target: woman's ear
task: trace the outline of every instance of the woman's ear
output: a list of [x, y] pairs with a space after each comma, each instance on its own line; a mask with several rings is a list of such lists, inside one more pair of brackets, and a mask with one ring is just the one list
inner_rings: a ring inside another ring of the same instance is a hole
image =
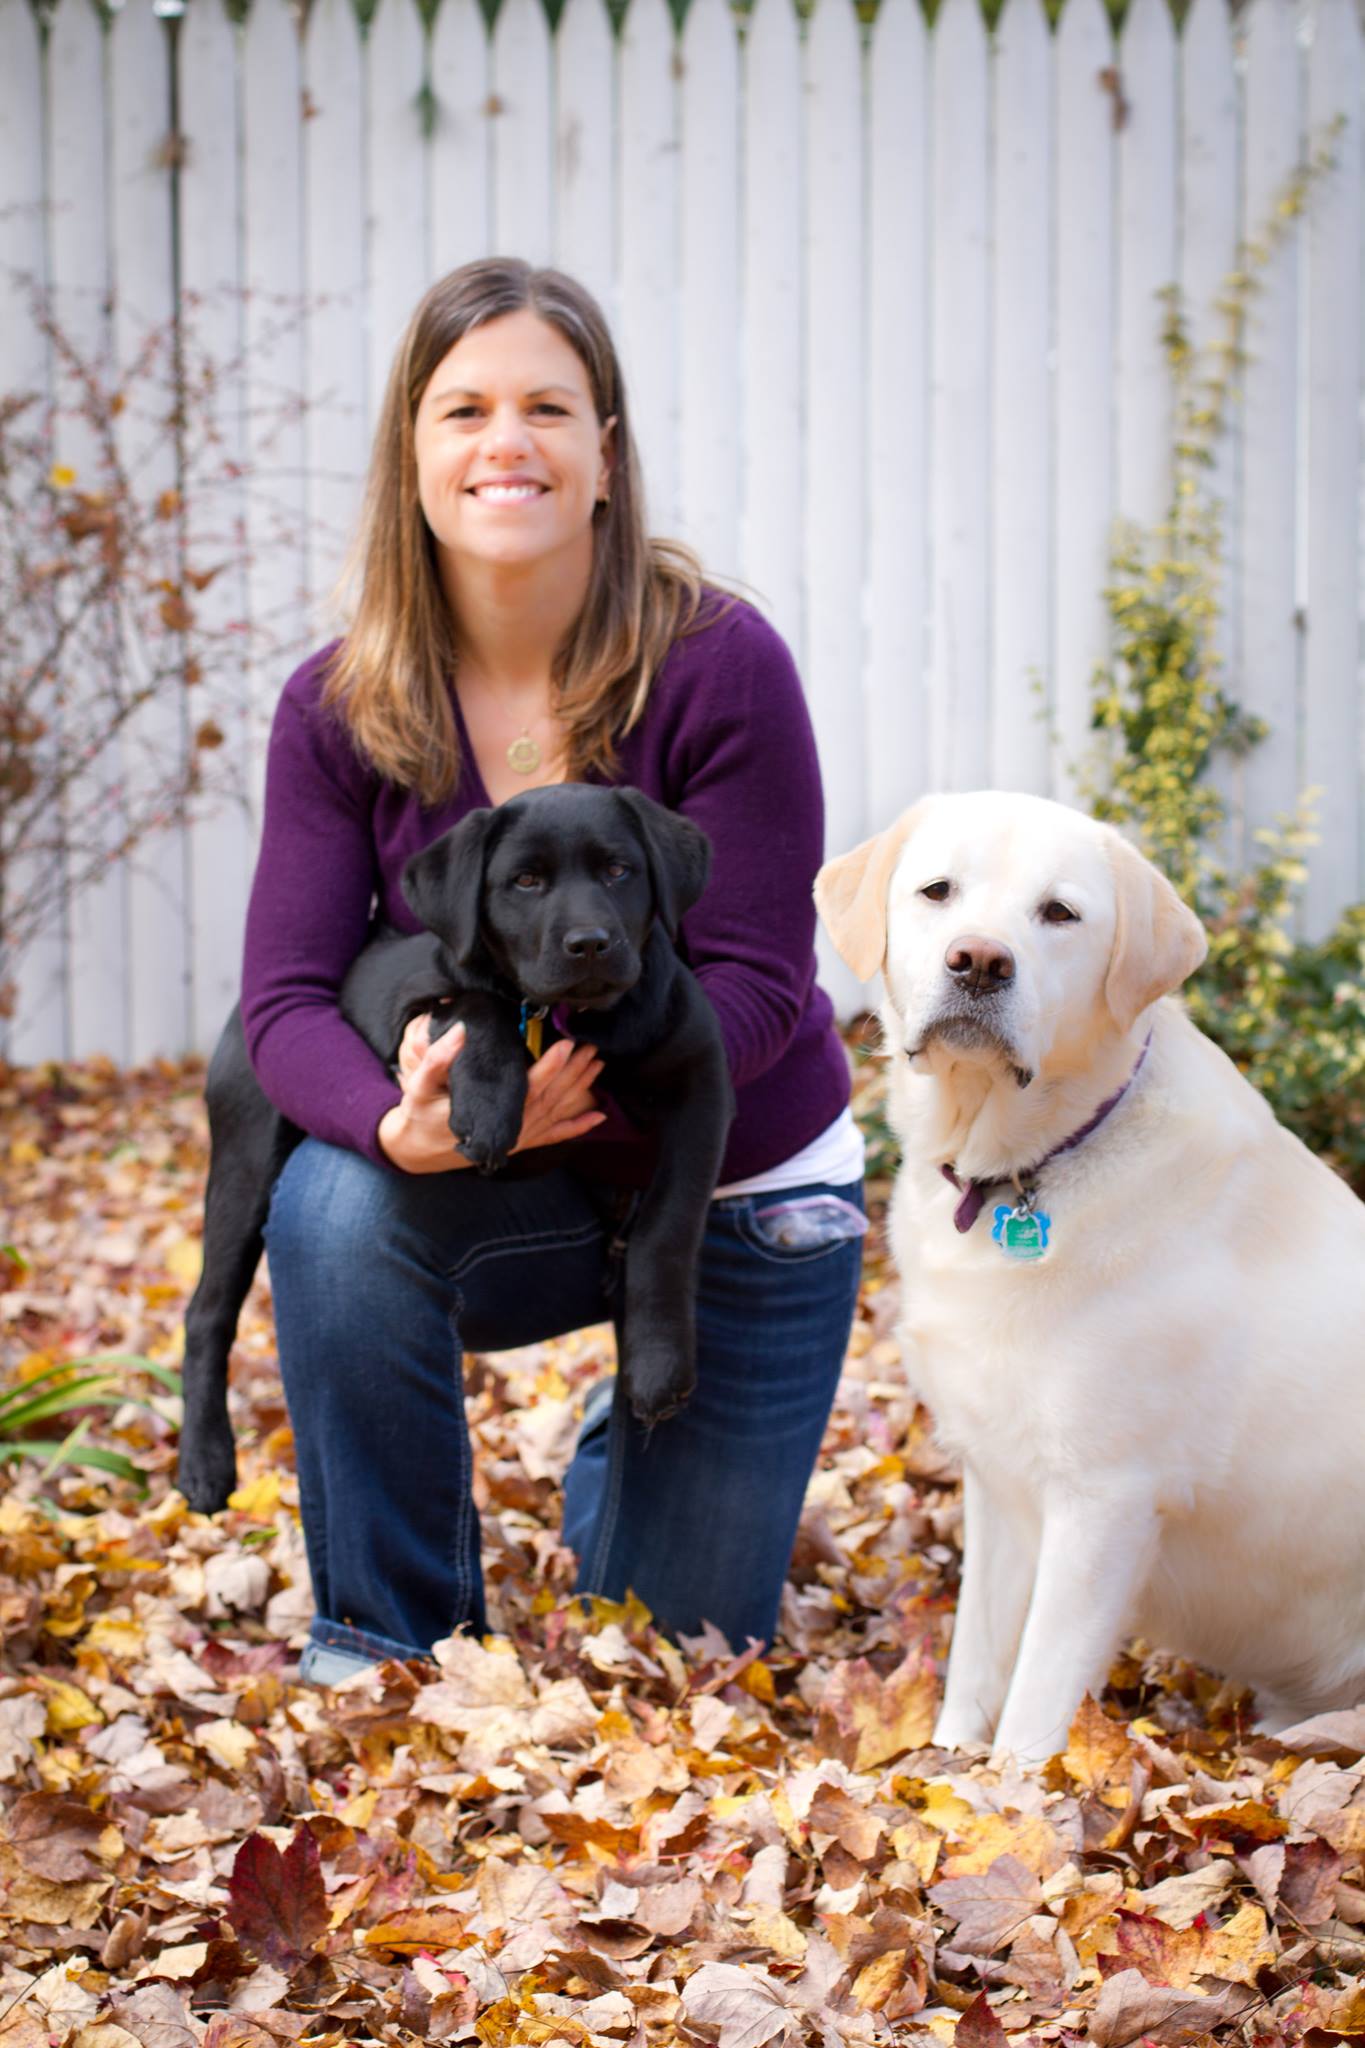
[[838, 954], [860, 980], [866, 981], [882, 968], [887, 946], [887, 899], [892, 873], [923, 808], [923, 803], [914, 805], [879, 834], [823, 865], [814, 884], [815, 905]]
[[483, 950], [481, 927], [484, 870], [498, 815], [494, 808], [471, 811], [461, 822], [407, 862], [401, 878], [402, 893], [416, 917], [443, 942], [455, 963], [464, 968], [472, 967]]
[[1180, 987], [1202, 962], [1208, 951], [1207, 937], [1197, 917], [1184, 903], [1166, 877], [1115, 831], [1107, 843], [1114, 886], [1116, 912], [1115, 935], [1104, 989], [1106, 1004], [1120, 1031], [1127, 1031], [1145, 1008], [1162, 996]]

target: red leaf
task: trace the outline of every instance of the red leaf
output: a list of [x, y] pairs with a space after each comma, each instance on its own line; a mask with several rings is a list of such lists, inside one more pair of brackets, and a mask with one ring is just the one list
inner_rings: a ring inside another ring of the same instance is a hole
[[329, 1918], [317, 1844], [310, 1830], [301, 1822], [283, 1856], [268, 1838], [254, 1833], [242, 1845], [235, 1858], [229, 1885], [228, 1918], [242, 1945], [261, 1960], [291, 1972], [305, 1959], [328, 1928]]
[[988, 2002], [986, 1994], [982, 1991], [963, 2012], [957, 2023], [954, 2038], [954, 2048], [1003, 2048], [1007, 2038], [1000, 2020]]

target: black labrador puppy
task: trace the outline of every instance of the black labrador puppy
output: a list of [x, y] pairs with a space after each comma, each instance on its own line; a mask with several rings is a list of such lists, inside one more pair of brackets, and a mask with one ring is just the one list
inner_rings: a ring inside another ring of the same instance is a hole
[[[405, 897], [428, 931], [412, 937], [384, 931], [359, 955], [340, 992], [341, 1013], [390, 1064], [411, 1018], [432, 1011], [434, 1036], [463, 1021], [467, 1040], [451, 1070], [451, 1129], [461, 1152], [486, 1173], [503, 1167], [520, 1130], [527, 1089], [526, 1017], [564, 1010], [570, 1036], [596, 1044], [607, 1060], [606, 1084], [629, 1117], [658, 1133], [658, 1162], [629, 1234], [619, 1324], [624, 1382], [634, 1414], [648, 1424], [675, 1410], [695, 1384], [695, 1272], [710, 1201], [735, 1103], [717, 1019], [695, 979], [673, 950], [678, 920], [702, 893], [709, 869], [710, 845], [698, 828], [634, 790], [569, 783], [526, 792], [495, 809], [476, 811], [408, 863], [402, 882]], [[302, 1133], [270, 1105], [250, 1067], [239, 1013], [233, 1012], [212, 1058], [206, 1084], [211, 1140], [202, 1276], [187, 1313], [178, 1485], [194, 1509], [221, 1510], [236, 1483], [235, 1453], [227, 1408], [228, 1360], [241, 1307], [259, 1261], [271, 1187]]]

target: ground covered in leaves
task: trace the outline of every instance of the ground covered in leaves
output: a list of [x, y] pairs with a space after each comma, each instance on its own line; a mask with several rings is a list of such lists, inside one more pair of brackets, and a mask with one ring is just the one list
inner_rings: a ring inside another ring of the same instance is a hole
[[[234, 1395], [244, 1483], [215, 1521], [190, 1514], [172, 1488], [176, 1398], [135, 1375], [70, 1450], [120, 1450], [145, 1471], [146, 1493], [96, 1466], [12, 1464], [0, 1522], [0, 2048], [220, 2048], [300, 2040], [603, 2044], [937, 2043], [986, 2048], [1017, 2040], [1320, 2042], [1365, 2034], [1365, 1714], [1330, 1717], [1276, 1743], [1247, 1733], [1247, 1704], [1190, 1669], [1133, 1653], [1046, 1772], [1025, 1778], [928, 1746], [958, 1569], [958, 1490], [897, 1370], [894, 1287], [874, 1238], [847, 1372], [804, 1518], [779, 1641], [764, 1657], [733, 1657], [720, 1640], [662, 1641], [641, 1610], [570, 1603], [572, 1561], [558, 1541], [558, 1491], [584, 1389], [608, 1362], [606, 1332], [469, 1364], [493, 1635], [325, 1695], [295, 1682], [310, 1603], [264, 1284], [244, 1316]], [[166, 1067], [130, 1076], [89, 1066], [0, 1074], [0, 1303], [0, 1387], [92, 1353], [141, 1353], [173, 1366], [196, 1263], [205, 1137], [195, 1070]]]

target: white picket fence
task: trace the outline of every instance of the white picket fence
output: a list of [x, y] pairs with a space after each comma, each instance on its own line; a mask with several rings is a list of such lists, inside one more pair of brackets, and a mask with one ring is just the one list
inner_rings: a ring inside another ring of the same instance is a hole
[[[443, 270], [490, 250], [558, 263], [587, 281], [611, 312], [632, 388], [656, 530], [680, 534], [760, 593], [802, 664], [825, 767], [830, 849], [848, 846], [926, 788], [995, 784], [1061, 793], [1086, 740], [1090, 670], [1107, 648], [1102, 592], [1113, 518], [1157, 519], [1167, 496], [1170, 422], [1156, 292], [1178, 280], [1202, 336], [1242, 235], [1261, 225], [1311, 139], [1340, 119], [1336, 163], [1258, 297], [1243, 395], [1216, 476], [1226, 502], [1229, 563], [1223, 636], [1232, 690], [1274, 728], [1233, 789], [1250, 826], [1289, 809], [1307, 784], [1323, 790], [1307, 915], [1314, 929], [1362, 891], [1361, 464], [1362, 38], [1353, 0], [1255, 0], [1234, 19], [1225, 0], [1195, 0], [1178, 35], [1165, 0], [1131, 0], [1117, 47], [1100, 0], [1068, 0], [1053, 31], [1038, 0], [1009, 0], [992, 36], [974, 0], [943, 0], [931, 33], [915, 0], [883, 0], [868, 31], [848, 0], [820, 0], [803, 26], [788, 0], [757, 0], [741, 34], [726, 0], [691, 0], [680, 36], [664, 0], [631, 0], [618, 38], [600, 0], [569, 0], [553, 36], [539, 0], [503, 0], [490, 35], [476, 0], [442, 0], [429, 34], [413, 0], [383, 0], [363, 36], [349, 0], [313, 0], [301, 33], [289, 0], [254, 0], [242, 29], [212, 0], [192, 0], [174, 25], [132, 0], [104, 28], [89, 0], [59, 0], [43, 47], [27, 0], [0, 0], [0, 266], [40, 275], [93, 343], [108, 289], [114, 354], [191, 292], [225, 358], [245, 346], [250, 388], [237, 431], [251, 463], [255, 393], [301, 392], [310, 405], [270, 450], [277, 513], [239, 595], [213, 587], [204, 602], [272, 616], [330, 588], [390, 350], [416, 297]], [[224, 811], [111, 878], [29, 962], [11, 1052], [21, 1058], [106, 1051], [121, 1061], [210, 1042], [235, 993], [252, 840], [247, 818]], [[41, 382], [49, 369], [12, 302], [0, 326], [0, 390]], [[241, 684], [264, 725], [283, 675], [247, 669]]]

